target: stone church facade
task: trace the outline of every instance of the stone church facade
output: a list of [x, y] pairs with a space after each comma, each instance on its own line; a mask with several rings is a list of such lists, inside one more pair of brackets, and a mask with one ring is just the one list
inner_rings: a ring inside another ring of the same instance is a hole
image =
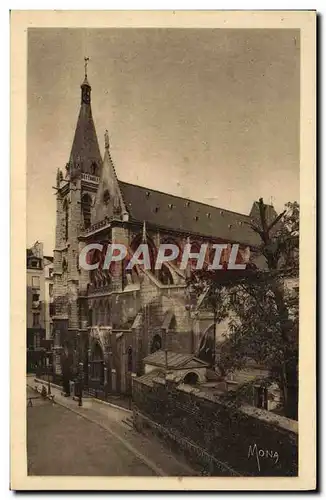
[[[107, 271], [102, 268], [106, 246], [110, 243], [122, 243], [133, 252], [144, 240], [149, 246], [153, 264], [160, 243], [175, 243], [182, 251], [186, 243], [191, 243], [193, 252], [198, 251], [200, 244], [204, 242], [209, 244], [207, 259], [211, 256], [210, 246], [215, 243], [240, 244], [240, 254], [250, 248], [251, 258], [255, 260], [259, 243], [257, 236], [247, 223], [258, 215], [256, 202], [249, 215], [240, 214], [169, 194], [124, 182], [117, 178], [110, 150], [108, 134], [105, 134], [105, 153], [102, 159], [92, 116], [91, 103], [91, 88], [86, 77], [81, 86], [81, 105], [69, 160], [63, 173], [58, 169], [56, 187], [56, 233], [53, 268], [55, 314], [53, 319], [56, 371], [60, 375], [60, 354], [64, 350], [72, 355], [74, 366], [82, 363], [84, 382], [91, 392], [101, 398], [110, 393], [130, 393], [132, 377], [142, 373], [142, 360], [149, 354], [159, 349], [182, 353], [198, 353], [204, 337], [214, 327], [211, 312], [192, 314], [185, 283], [186, 276], [192, 269], [180, 270], [178, 259], [164, 264], [160, 270], [146, 270], [136, 265], [131, 271], [126, 271], [126, 262], [118, 262]], [[89, 243], [102, 243], [104, 250], [101, 254], [97, 249], [88, 253], [88, 263], [102, 262], [97, 270], [87, 271], [79, 266], [79, 253]], [[217, 338], [223, 334], [224, 325], [217, 325]]]

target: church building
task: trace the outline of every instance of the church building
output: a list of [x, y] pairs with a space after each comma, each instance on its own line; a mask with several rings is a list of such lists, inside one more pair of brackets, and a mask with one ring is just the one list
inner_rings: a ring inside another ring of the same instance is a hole
[[[73, 355], [75, 366], [82, 363], [84, 382], [90, 393], [105, 399], [107, 394], [118, 393], [130, 394], [132, 377], [142, 374], [144, 358], [160, 349], [182, 354], [199, 354], [205, 339], [214, 327], [212, 314], [208, 311], [198, 315], [192, 315], [185, 281], [190, 269], [180, 270], [179, 257], [174, 261], [166, 262], [159, 271], [153, 267], [160, 243], [173, 243], [179, 247], [181, 256], [185, 243], [191, 243], [192, 252], [198, 252], [201, 243], [208, 243], [207, 259], [210, 259], [211, 246], [216, 243], [239, 244], [239, 253], [250, 250], [251, 260], [256, 261], [259, 239], [247, 223], [257, 217], [258, 205], [254, 203], [249, 216], [126, 182], [117, 177], [110, 149], [108, 134], [105, 134], [105, 150], [102, 158], [92, 116], [91, 101], [91, 88], [86, 75], [81, 87], [81, 104], [69, 160], [64, 171], [58, 170], [56, 184], [56, 230], [53, 271], [54, 286], [53, 290], [54, 302], [53, 328], [55, 351], [55, 369], [58, 376], [61, 372], [60, 354], [64, 349]], [[89, 243], [102, 243], [104, 251], [94, 250], [88, 254], [89, 263], [103, 261], [108, 243], [124, 244], [132, 253], [142, 242], [146, 242], [150, 250], [152, 269], [144, 269], [136, 265], [130, 271], [126, 269], [126, 262], [117, 262], [108, 269], [86, 270], [79, 265], [79, 253]], [[217, 338], [222, 338], [224, 325], [217, 325]]]

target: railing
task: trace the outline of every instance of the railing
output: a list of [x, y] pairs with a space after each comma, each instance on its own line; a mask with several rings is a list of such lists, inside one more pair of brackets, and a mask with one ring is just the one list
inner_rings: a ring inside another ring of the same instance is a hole
[[82, 180], [84, 180], [95, 183], [99, 183], [99, 177], [97, 176], [85, 173], [82, 173], [81, 176]]
[[106, 224], [107, 226], [112, 218], [113, 217], [107, 217], [101, 221], [94, 224], [87, 228], [84, 228], [83, 232], [85, 233], [89, 233], [106, 226]]

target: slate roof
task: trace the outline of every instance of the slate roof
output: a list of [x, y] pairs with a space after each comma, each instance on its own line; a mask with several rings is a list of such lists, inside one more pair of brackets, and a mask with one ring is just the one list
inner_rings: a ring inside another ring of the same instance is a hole
[[255, 246], [260, 244], [260, 237], [252, 230], [248, 224], [251, 220], [250, 215], [241, 214], [188, 199], [140, 186], [119, 181], [119, 185], [128, 211], [132, 219], [140, 222], [145, 221], [150, 225], [158, 226], [167, 229], [217, 238], [230, 242], [237, 242], [250, 245]]
[[[169, 351], [167, 353], [168, 368], [180, 369], [197, 368], [201, 367], [201, 368], [209, 366], [209, 364], [197, 358], [192, 354], [186, 354]], [[143, 363], [165, 368], [166, 364], [165, 351], [163, 350], [159, 350], [144, 358]]]

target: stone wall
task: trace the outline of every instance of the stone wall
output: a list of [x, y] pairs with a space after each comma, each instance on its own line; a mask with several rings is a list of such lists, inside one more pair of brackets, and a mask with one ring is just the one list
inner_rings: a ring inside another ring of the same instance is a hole
[[174, 443], [188, 455], [192, 461], [204, 470], [206, 474], [215, 475], [268, 476], [296, 476], [298, 469], [297, 460], [298, 446], [297, 423], [266, 411], [247, 406], [244, 406], [237, 410], [229, 408], [219, 400], [199, 389], [182, 384], [178, 386], [163, 379], [154, 379], [151, 384], [146, 385], [136, 378], [133, 383], [134, 421], [136, 427], [140, 432], [147, 428], [165, 437], [170, 443]]

